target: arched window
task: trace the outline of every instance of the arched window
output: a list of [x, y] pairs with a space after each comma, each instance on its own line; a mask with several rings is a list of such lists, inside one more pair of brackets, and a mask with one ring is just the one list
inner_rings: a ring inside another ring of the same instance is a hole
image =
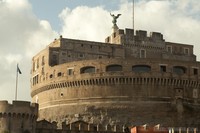
[[95, 73], [95, 67], [91, 66], [86, 66], [88, 67], [84, 67], [80, 69], [80, 72], [81, 74], [86, 73]]
[[136, 66], [132, 66], [132, 71], [135, 72], [150, 72], [151, 70], [151, 66], [145, 65], [134, 65]]
[[175, 74], [181, 75], [186, 73], [186, 68], [182, 66], [174, 66], [173, 69], [173, 73], [177, 73]]
[[122, 66], [120, 65], [110, 65], [106, 67], [106, 70], [107, 72], [112, 71], [110, 72], [115, 71], [122, 71]]
[[53, 78], [53, 74], [52, 74], [48, 77]]

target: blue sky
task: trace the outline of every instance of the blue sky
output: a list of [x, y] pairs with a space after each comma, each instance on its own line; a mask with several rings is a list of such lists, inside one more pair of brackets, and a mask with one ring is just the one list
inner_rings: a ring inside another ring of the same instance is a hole
[[119, 6], [120, 0], [72, 0], [50, 0], [29, 0], [32, 6], [33, 12], [35, 13], [38, 18], [48, 20], [50, 23], [53, 29], [58, 30], [60, 30], [62, 26], [58, 16], [61, 11], [65, 8], [67, 7], [71, 9], [73, 9], [79, 6], [85, 6], [92, 7], [101, 6], [108, 10], [115, 10], [119, 8]]
[[[106, 37], [111, 34], [112, 28], [112, 20], [110, 13], [118, 14], [118, 13], [122, 14], [118, 19], [117, 24], [120, 29], [128, 28], [132, 28], [133, 17], [132, 14], [132, 0], [0, 0], [0, 38], [1, 42], [0, 57], [0, 73], [4, 76], [0, 76], [0, 100], [8, 100], [10, 101], [14, 99], [15, 91], [16, 65], [18, 62], [22, 73], [19, 77], [18, 90], [18, 100], [31, 100], [30, 93], [30, 80], [31, 76], [30, 74], [32, 57], [47, 46], [48, 44], [61, 35], [65, 38], [70, 38], [103, 42]], [[149, 34], [153, 31], [162, 33], [165, 40], [168, 41], [194, 45], [194, 52], [197, 56], [197, 59], [200, 60], [199, 44], [200, 42], [200, 4], [199, 0], [135, 0], [135, 30], [146, 30]]]

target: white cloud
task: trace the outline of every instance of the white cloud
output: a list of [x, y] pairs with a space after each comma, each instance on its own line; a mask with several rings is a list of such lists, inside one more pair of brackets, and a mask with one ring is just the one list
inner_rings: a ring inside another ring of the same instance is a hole
[[173, 1], [167, 0], [169, 1], [152, 1], [146, 2], [142, 1], [137, 4], [136, 5], [136, 13], [135, 18], [136, 28], [138, 29], [142, 29], [150, 31], [158, 31], [162, 33], [163, 34], [166, 41], [185, 43], [189, 44], [194, 45], [194, 51], [197, 56], [198, 56], [198, 60], [200, 59], [200, 55], [198, 51], [200, 47], [198, 44], [200, 42], [200, 38], [198, 36], [200, 32], [200, 18], [197, 17], [193, 14], [199, 14], [199, 10], [194, 11], [190, 12], [190, 8], [187, 7], [194, 7], [200, 9], [200, 4], [196, 4], [195, 0], [179, 0]]
[[68, 8], [64, 9], [60, 15], [59, 16], [61, 19], [63, 23], [63, 27], [61, 33], [64, 37], [71, 38], [82, 39], [86, 40], [90, 40], [101, 41], [105, 39], [105, 34], [107, 34], [107, 35], [111, 33], [111, 17], [109, 16], [109, 12], [103, 9], [103, 7], [97, 7], [91, 8], [84, 6], [80, 6], [76, 8], [72, 10], [71, 10]]
[[33, 13], [30, 5], [27, 0], [5, 0], [0, 2], [0, 13], [1, 11], [0, 20], [0, 41], [1, 39], [0, 46], [1, 46], [0, 53], [0, 71], [1, 75], [0, 80], [0, 99], [13, 100], [14, 98], [15, 87], [16, 71], [16, 66], [18, 62], [20, 67], [23, 75], [19, 75], [19, 83], [18, 87], [19, 89], [18, 98], [24, 100], [30, 100], [30, 76], [31, 60], [32, 56], [53, 40], [57, 35], [51, 28], [50, 24], [46, 21], [38, 19]]

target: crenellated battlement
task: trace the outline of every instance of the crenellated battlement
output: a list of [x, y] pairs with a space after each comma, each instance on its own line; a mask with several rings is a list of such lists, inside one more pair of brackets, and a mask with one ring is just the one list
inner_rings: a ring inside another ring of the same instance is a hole
[[33, 133], [35, 129], [35, 123], [38, 116], [38, 104], [25, 101], [13, 101], [11, 105], [8, 101], [0, 101], [0, 132], [13, 132], [18, 133], [22, 131], [28, 131], [31, 133]]
[[159, 40], [164, 41], [163, 36], [161, 33], [157, 32], [150, 32], [148, 36], [148, 34], [147, 31], [142, 30], [138, 30], [137, 32], [136, 30], [136, 35], [134, 36], [144, 38], [149, 38], [153, 40]]
[[[19, 113], [28, 111], [27, 114], [28, 112], [37, 113], [38, 108], [38, 104], [34, 103], [32, 103], [25, 101], [13, 101], [13, 103], [11, 104], [7, 101], [0, 101], [0, 111], [1, 113], [8, 112], [16, 113], [20, 112]], [[25, 111], [22, 111], [23, 110]]]
[[9, 117], [13, 118], [13, 119], [17, 117], [21, 118], [25, 117], [29, 119], [37, 119], [38, 109], [38, 104], [34, 103], [32, 103], [25, 101], [13, 101], [13, 103], [11, 104], [7, 101], [0, 101], [0, 118], [7, 118]]
[[117, 31], [111, 34], [111, 36], [108, 36], [105, 40], [106, 43], [124, 44], [134, 45], [135, 42], [140, 41], [160, 42], [164, 42], [163, 35], [161, 33], [157, 32], [150, 32], [148, 35], [147, 31], [143, 30], [136, 30], [136, 31], [135, 33], [134, 29], [128, 29], [122, 30], [124, 29], [118, 29]]

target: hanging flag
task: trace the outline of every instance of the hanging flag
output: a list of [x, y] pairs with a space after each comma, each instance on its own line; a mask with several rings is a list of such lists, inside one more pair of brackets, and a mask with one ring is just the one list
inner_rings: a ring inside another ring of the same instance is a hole
[[20, 74], [22, 74], [21, 70], [19, 68], [17, 63], [17, 72]]

